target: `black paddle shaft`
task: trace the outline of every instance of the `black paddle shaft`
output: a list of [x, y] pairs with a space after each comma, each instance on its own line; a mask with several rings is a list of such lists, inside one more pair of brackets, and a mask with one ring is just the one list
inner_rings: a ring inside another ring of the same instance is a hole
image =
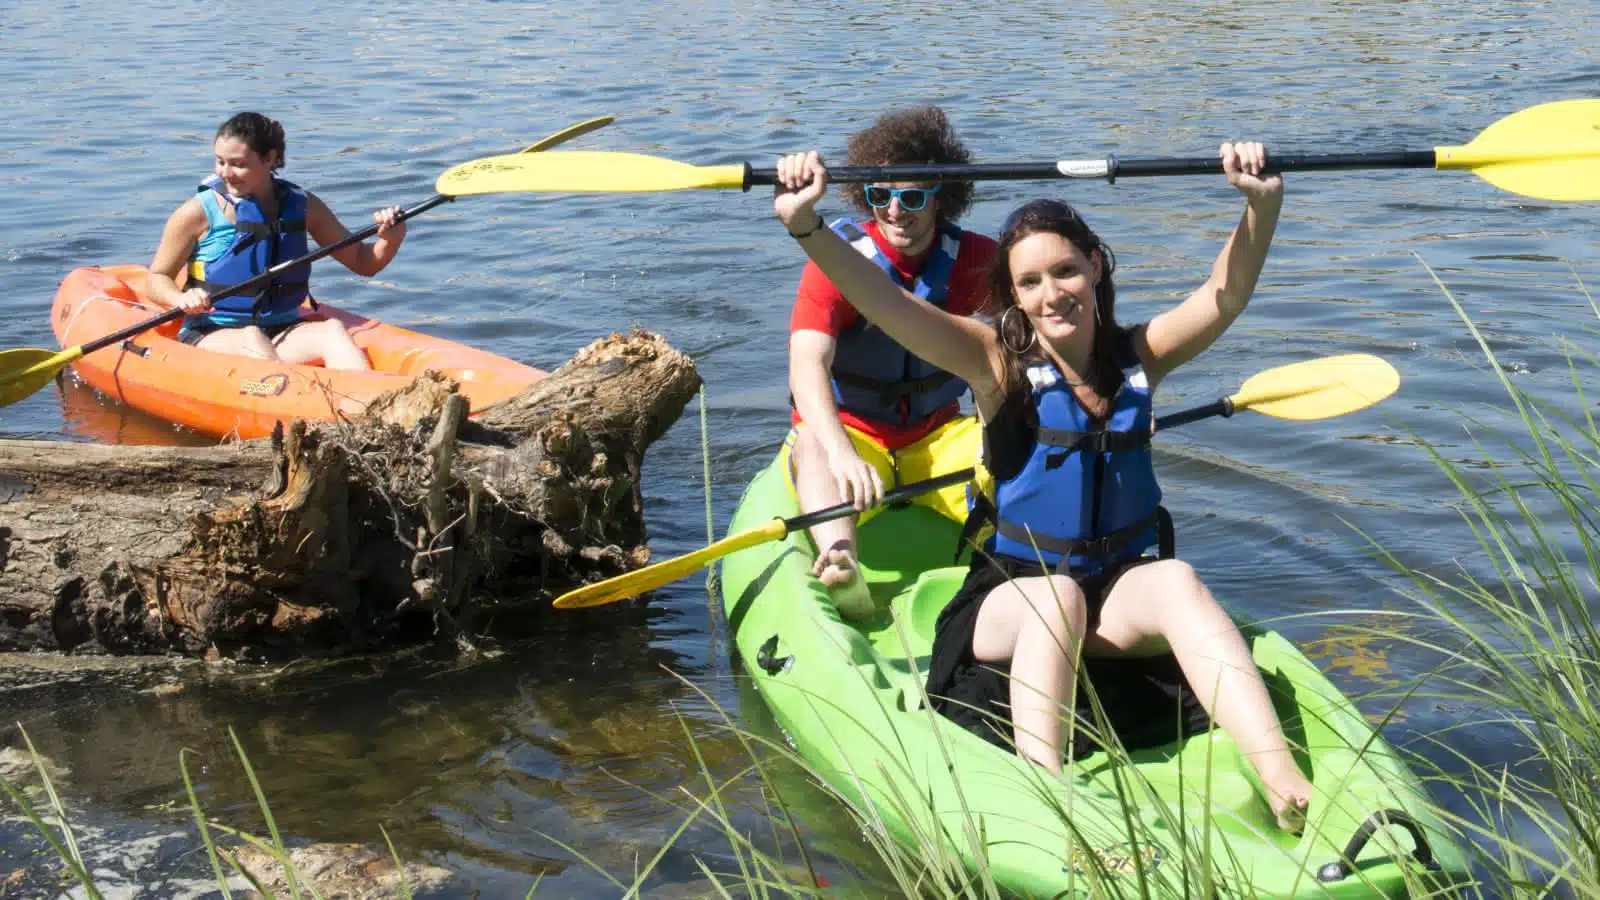
[[[974, 477], [975, 469], [968, 468], [899, 487], [885, 493], [880, 505], [892, 505], [922, 494], [965, 482]], [[1156, 421], [1155, 430], [1159, 431], [1213, 417], [1230, 417], [1235, 411], [1232, 399], [1224, 398], [1208, 404], [1160, 417]], [[857, 514], [859, 510], [851, 503], [843, 503], [830, 507], [784, 520], [785, 535], [800, 529], [808, 529], [822, 523]]]
[[[1111, 154], [1102, 159], [1028, 163], [971, 164], [939, 165], [843, 166], [829, 169], [829, 179], [836, 183], [952, 182], [999, 180], [1103, 179], [1113, 183], [1120, 177], [1222, 174], [1222, 161], [1216, 157], [1120, 159]], [[1331, 154], [1269, 154], [1267, 172], [1434, 168], [1437, 162], [1434, 149], [1419, 151]], [[777, 183], [777, 169], [755, 169], [746, 164], [743, 189]]]
[[[975, 469], [969, 468], [899, 487], [885, 493], [879, 505], [892, 505], [922, 494], [971, 480], [975, 474]], [[784, 520], [785, 534], [792, 533], [800, 528], [808, 529], [816, 525], [855, 514], [859, 512], [852, 503], [844, 503]]]
[[[377, 234], [379, 226], [374, 223], [340, 240], [297, 258], [273, 266], [258, 275], [209, 295], [212, 301], [246, 293], [288, 270], [298, 266], [311, 263], [339, 250], [360, 242]], [[83, 345], [82, 351], [84, 355], [115, 344], [156, 326], [183, 316], [186, 311], [178, 306], [159, 315]], [[456, 198], [452, 196], [437, 194], [423, 202], [399, 212], [394, 220], [399, 223]]]

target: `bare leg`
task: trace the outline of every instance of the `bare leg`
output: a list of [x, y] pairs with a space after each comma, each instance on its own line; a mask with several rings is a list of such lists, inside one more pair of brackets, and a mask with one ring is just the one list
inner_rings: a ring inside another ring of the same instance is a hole
[[[875, 608], [867, 586], [861, 577], [856, 562], [856, 517], [851, 516], [819, 524], [808, 531], [818, 551], [813, 573], [828, 588], [836, 607], [845, 618], [855, 621], [866, 621], [874, 615]], [[802, 512], [811, 512], [846, 502], [828, 468], [825, 453], [808, 428], [800, 427], [790, 456], [796, 490]]]
[[245, 326], [236, 328], [222, 328], [205, 335], [194, 345], [199, 348], [221, 353], [272, 360], [279, 358], [273, 344], [259, 328], [252, 326]]
[[364, 371], [372, 368], [366, 353], [355, 343], [341, 323], [332, 319], [304, 322], [278, 336], [276, 343], [278, 355], [285, 362], [299, 364], [321, 359], [325, 368]]
[[1089, 647], [1096, 656], [1106, 643], [1117, 651], [1141, 656], [1169, 648], [1208, 714], [1231, 736], [1261, 777], [1279, 827], [1296, 832], [1302, 829], [1313, 786], [1294, 761], [1261, 675], [1238, 628], [1188, 564], [1174, 559], [1129, 569], [1115, 585], [1105, 601], [1099, 626]]
[[972, 638], [973, 655], [981, 662], [1010, 664], [1010, 700], [1015, 742], [1020, 754], [1053, 772], [1062, 772], [1065, 743], [1061, 722], [1074, 709], [1078, 652], [1087, 619], [1084, 594], [1072, 579], [1057, 575], [1016, 579], [994, 588], [982, 602]]

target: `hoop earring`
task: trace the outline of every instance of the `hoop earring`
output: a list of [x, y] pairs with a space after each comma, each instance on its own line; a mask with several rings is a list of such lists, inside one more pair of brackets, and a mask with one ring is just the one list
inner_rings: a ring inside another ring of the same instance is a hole
[[997, 330], [998, 336], [1003, 347], [1017, 356], [1021, 356], [1033, 348], [1037, 340], [1037, 333], [1027, 322], [1024, 314], [1023, 325], [1028, 335], [1027, 343], [1019, 348], [1013, 345], [1007, 336], [1007, 322], [1012, 313], [1021, 313], [1020, 307], [1012, 306], [1002, 313], [999, 320]]

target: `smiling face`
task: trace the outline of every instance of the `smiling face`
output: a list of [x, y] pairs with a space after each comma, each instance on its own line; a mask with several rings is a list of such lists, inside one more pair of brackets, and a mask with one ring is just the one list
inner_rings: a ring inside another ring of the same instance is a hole
[[[928, 197], [920, 210], [909, 210], [904, 208], [898, 195], [891, 199], [888, 206], [870, 208], [886, 242], [906, 255], [915, 256], [931, 247], [937, 232], [939, 194], [935, 193]], [[876, 185], [895, 189], [908, 188], [930, 188], [934, 186], [908, 182], [897, 182]]]
[[1011, 247], [1008, 255], [1012, 294], [1042, 341], [1049, 344], [1070, 364], [1086, 358], [1094, 342], [1096, 289], [1101, 276], [1102, 262], [1097, 251], [1087, 256], [1068, 239], [1052, 232], [1039, 231], [1022, 238]]
[[265, 191], [271, 182], [271, 172], [275, 163], [276, 150], [269, 150], [265, 156], [258, 154], [243, 140], [235, 137], [223, 136], [216, 139], [214, 146], [214, 172], [225, 183], [228, 194], [238, 197], [257, 195]]

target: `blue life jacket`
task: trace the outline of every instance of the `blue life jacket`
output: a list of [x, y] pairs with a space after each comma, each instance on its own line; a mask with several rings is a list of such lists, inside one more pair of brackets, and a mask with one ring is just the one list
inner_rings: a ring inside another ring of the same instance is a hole
[[[835, 400], [840, 409], [870, 420], [905, 425], [930, 417], [940, 409], [960, 398], [967, 389], [966, 382], [918, 358], [862, 315], [839, 335], [831, 370]], [[950, 276], [962, 244], [962, 230], [952, 223], [943, 223], [931, 253], [915, 283], [907, 286], [891, 262], [859, 222], [843, 217], [829, 226], [904, 288], [940, 309], [947, 309]]]
[[994, 527], [984, 544], [985, 551], [1042, 563], [1063, 574], [1092, 575], [1119, 562], [1134, 559], [1160, 540], [1162, 556], [1171, 556], [1171, 524], [1160, 504], [1161, 492], [1153, 470], [1150, 440], [1154, 421], [1151, 394], [1144, 372], [1136, 363], [1123, 371], [1124, 380], [1102, 429], [1095, 426], [1053, 364], [1039, 364], [1027, 369], [1039, 422], [1028, 461], [1013, 478], [992, 481], [975, 505], [974, 517], [988, 517]]
[[[286, 180], [272, 179], [278, 200], [278, 217], [269, 221], [254, 198], [227, 198], [222, 180], [213, 176], [198, 186], [210, 225], [191, 258], [188, 285], [214, 293], [259, 275], [271, 267], [309, 253], [306, 228], [307, 192]], [[309, 263], [284, 270], [255, 292], [217, 300], [210, 311], [190, 318], [228, 327], [283, 324], [297, 319], [299, 306], [309, 295]], [[229, 222], [221, 210], [220, 199], [234, 203], [235, 222]], [[231, 232], [231, 241], [222, 242]]]

